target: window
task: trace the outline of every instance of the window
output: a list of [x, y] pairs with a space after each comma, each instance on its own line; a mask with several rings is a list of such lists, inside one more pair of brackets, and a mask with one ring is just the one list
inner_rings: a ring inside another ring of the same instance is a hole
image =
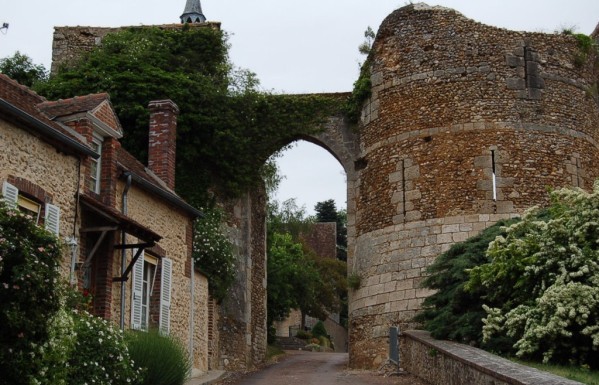
[[[172, 261], [167, 258], [163, 258], [159, 263], [159, 260], [142, 252], [134, 266], [132, 272], [131, 325], [132, 329], [143, 330], [148, 330], [152, 324], [152, 315], [156, 316], [158, 314], [152, 314], [152, 310], [153, 294], [156, 294], [156, 281], [159, 265], [161, 269], [160, 294], [160, 302], [159, 327], [161, 333], [168, 334], [170, 330], [170, 305], [172, 270]], [[134, 256], [137, 251], [134, 249]]]
[[100, 186], [101, 164], [102, 144], [101, 137], [93, 136], [91, 145], [93, 150], [101, 156], [96, 159], [90, 158], [90, 168], [89, 173], [88, 188], [92, 191], [96, 193], [100, 193]]
[[[4, 182], [2, 188], [3, 199], [9, 207], [17, 208], [24, 213], [31, 216], [34, 223], [39, 224], [42, 205], [43, 204], [21, 194], [17, 187], [7, 182]], [[45, 229], [56, 235], [60, 234], [59, 233], [60, 208], [47, 202], [44, 207], [44, 223]]]
[[156, 277], [156, 271], [157, 259], [147, 255], [144, 260], [142, 293], [141, 310], [141, 330], [148, 330], [150, 323], [150, 303]]

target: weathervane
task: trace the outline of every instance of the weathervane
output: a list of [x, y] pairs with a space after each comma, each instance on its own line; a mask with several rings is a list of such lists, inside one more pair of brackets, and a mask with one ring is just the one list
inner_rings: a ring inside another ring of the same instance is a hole
[[7, 30], [8, 30], [9, 24], [5, 22], [3, 24], [2, 22], [2, 27], [0, 27], [0, 32], [3, 32], [1, 33], [6, 34]]

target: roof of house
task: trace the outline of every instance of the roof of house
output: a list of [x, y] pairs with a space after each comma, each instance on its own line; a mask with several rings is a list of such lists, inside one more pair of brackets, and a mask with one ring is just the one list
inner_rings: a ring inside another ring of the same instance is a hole
[[[97, 158], [99, 156], [89, 146], [57, 121], [62, 118], [82, 114], [90, 114], [115, 131], [122, 131], [119, 121], [110, 102], [109, 95], [105, 93], [101, 93], [54, 101], [48, 101], [30, 89], [0, 73], [0, 116], [5, 114], [22, 123], [21, 126], [54, 145], [63, 147], [77, 153]], [[173, 205], [182, 209], [192, 217], [198, 217], [202, 215], [200, 211], [191, 206], [169, 189], [163, 181], [155, 175], [123, 148], [118, 148], [118, 163], [123, 173], [128, 172], [132, 174], [134, 182], [147, 191], [160, 197]]]
[[173, 205], [183, 210], [193, 217], [200, 217], [204, 214], [186, 202], [173, 191], [169, 189], [163, 181], [123, 148], [119, 148], [117, 154], [117, 159], [118, 165], [122, 172], [121, 176], [131, 175], [133, 182], [148, 191], [166, 200]]
[[95, 157], [99, 157], [89, 146], [78, 138], [57, 122], [52, 120], [37, 107], [47, 100], [30, 89], [18, 83], [4, 74], [0, 74], [0, 112], [6, 117], [17, 123], [23, 128], [31, 132], [37, 136], [68, 153], [80, 154]]
[[72, 98], [55, 101], [45, 101], [39, 104], [38, 108], [46, 114], [50, 119], [54, 120], [84, 113], [88, 113], [116, 131], [118, 137], [122, 137], [122, 128], [119, 120], [110, 101], [110, 96], [106, 93], [99, 93], [81, 96], [77, 96]]

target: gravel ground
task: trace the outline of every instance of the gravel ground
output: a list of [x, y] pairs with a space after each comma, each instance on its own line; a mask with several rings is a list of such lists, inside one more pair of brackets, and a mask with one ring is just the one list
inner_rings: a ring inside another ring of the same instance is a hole
[[375, 371], [362, 371], [347, 369], [347, 354], [329, 353], [320, 353], [287, 351], [285, 355], [277, 357], [277, 362], [271, 362], [251, 372], [232, 372], [224, 379], [218, 382], [217, 385], [326, 385], [332, 384], [341, 385], [427, 385], [429, 384], [409, 374], [391, 375]]

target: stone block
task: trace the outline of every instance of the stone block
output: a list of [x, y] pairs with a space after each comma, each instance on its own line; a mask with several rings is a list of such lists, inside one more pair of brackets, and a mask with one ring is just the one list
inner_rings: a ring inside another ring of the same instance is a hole
[[507, 78], [506, 81], [506, 85], [508, 89], [513, 90], [523, 90], [526, 88], [526, 84], [524, 79], [520, 78]]
[[500, 214], [505, 214], [514, 212], [514, 207], [513, 202], [509, 201], [498, 201], [497, 204], [497, 213]]
[[460, 224], [460, 230], [461, 232], [465, 232], [472, 231], [473, 229], [472, 223], [463, 223], [465, 224]]
[[468, 239], [468, 232], [462, 232], [458, 233], [453, 233], [452, 238], [453, 236], [453, 241], [457, 243], [458, 242], [462, 242]]
[[441, 234], [437, 235], [437, 242], [440, 244], [445, 244], [452, 243], [453, 241], [452, 233], [444, 233], [446, 234]]
[[442, 228], [442, 232], [443, 234], [459, 232], [459, 224], [450, 224], [448, 225], [443, 225]]
[[422, 217], [422, 215], [420, 211], [418, 211], [414, 210], [414, 211], [407, 212], [405, 215], [405, 219], [407, 222], [411, 222], [420, 220]]
[[396, 183], [401, 182], [403, 178], [402, 179], [403, 172], [399, 171], [389, 174], [389, 182], [392, 183]]

